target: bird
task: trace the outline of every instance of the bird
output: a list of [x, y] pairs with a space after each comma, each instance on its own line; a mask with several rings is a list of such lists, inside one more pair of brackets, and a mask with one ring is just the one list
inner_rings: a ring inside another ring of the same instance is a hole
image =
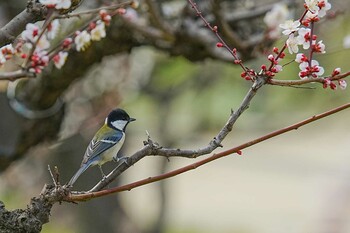
[[103, 126], [98, 130], [89, 144], [84, 155], [79, 169], [70, 180], [67, 185], [72, 187], [75, 182], [83, 172], [85, 172], [89, 167], [97, 165], [99, 166], [103, 179], [105, 176], [101, 166], [105, 163], [113, 160], [115, 161], [119, 161], [117, 155], [123, 144], [125, 139], [125, 131], [128, 124], [136, 120], [135, 118], [131, 118], [123, 109], [118, 108], [111, 111], [106, 118]]

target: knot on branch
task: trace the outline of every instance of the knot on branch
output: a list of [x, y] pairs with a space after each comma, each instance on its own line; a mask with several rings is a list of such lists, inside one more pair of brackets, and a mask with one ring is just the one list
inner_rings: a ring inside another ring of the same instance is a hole
[[259, 89], [264, 85], [266, 84], [269, 79], [269, 77], [267, 77], [264, 75], [258, 75], [255, 80], [253, 86], [252, 84], [252, 89], [253, 91], [257, 91]]
[[214, 137], [210, 144], [214, 146], [215, 148], [220, 147], [222, 148], [223, 146], [220, 141], [221, 140], [217, 139], [217, 137]]
[[143, 141], [144, 146], [149, 146], [150, 148], [153, 152], [158, 150], [162, 148], [162, 146], [158, 145], [160, 144], [152, 140], [150, 134], [149, 135], [148, 131], [146, 131], [147, 136], [147, 140]]
[[38, 2], [34, 1], [35, 0], [31, 0], [29, 1], [28, 1], [26, 9], [27, 9], [27, 12], [32, 14], [40, 18], [41, 18], [46, 15], [47, 15], [47, 8], [43, 5]]

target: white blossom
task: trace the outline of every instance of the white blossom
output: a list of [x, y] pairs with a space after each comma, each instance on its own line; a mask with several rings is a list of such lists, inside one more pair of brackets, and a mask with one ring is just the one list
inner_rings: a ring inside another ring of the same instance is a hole
[[290, 54], [297, 53], [298, 53], [299, 50], [298, 45], [298, 41], [296, 37], [294, 37], [294, 34], [290, 34], [289, 37], [286, 42], [288, 49], [288, 50]]
[[57, 0], [57, 2], [55, 8], [58, 9], [66, 9], [70, 8], [71, 4], [71, 0]]
[[39, 35], [40, 31], [39, 27], [37, 25], [30, 23], [29, 22], [26, 26], [26, 29], [21, 33], [22, 38], [28, 42], [35, 43]]
[[295, 62], [296, 61], [298, 63], [307, 62], [308, 60], [306, 56], [304, 56], [306, 55], [302, 53], [298, 53], [296, 56]]
[[320, 53], [326, 53], [325, 49], [325, 45], [322, 40], [320, 41], [316, 44], [314, 46], [314, 51]]
[[44, 36], [43, 34], [37, 44], [35, 49], [36, 51], [39, 50], [39, 51], [48, 49], [50, 46], [50, 42], [48, 40], [46, 35], [44, 33]]
[[277, 3], [276, 5], [275, 3], [271, 10], [267, 12], [264, 18], [264, 21], [267, 26], [269, 29], [273, 29], [278, 28], [279, 24], [280, 24], [286, 21], [288, 16], [289, 16], [289, 12], [287, 7], [286, 4], [282, 3]]
[[8, 44], [0, 48], [0, 51], [7, 54], [14, 54], [15, 52], [15, 50], [12, 44]]
[[98, 21], [95, 28], [91, 30], [91, 40], [96, 41], [102, 40], [100, 39], [106, 37], [105, 23], [101, 21]]
[[340, 89], [345, 90], [347, 86], [347, 82], [343, 79], [339, 80], [338, 81], [338, 82]]
[[74, 41], [76, 45], [76, 50], [79, 51], [83, 51], [90, 45], [91, 37], [89, 33], [85, 30], [82, 32], [78, 32], [78, 34], [75, 38]]
[[[310, 67], [308, 62], [302, 62], [299, 66], [299, 67], [301, 71], [300, 73], [299, 71], [299, 75], [301, 78], [305, 78], [309, 76], [309, 75], [313, 77], [318, 77], [324, 74], [324, 68], [320, 66], [319, 65], [318, 61], [314, 60], [311, 61], [311, 65]], [[303, 74], [303, 73], [307, 75], [305, 77]]]
[[67, 59], [68, 53], [69, 52], [64, 52], [62, 51], [60, 52], [56, 55], [53, 57], [54, 65], [57, 67], [55, 68], [61, 69], [62, 67], [65, 63]]
[[55, 7], [55, 9], [66, 9], [70, 8], [71, 4], [71, 0], [39, 0], [40, 3], [48, 7]]
[[49, 25], [47, 30], [47, 35], [48, 39], [54, 39], [56, 36], [59, 30], [60, 24], [59, 25], [59, 20], [57, 19], [53, 20]]
[[281, 32], [285, 35], [288, 35], [294, 32], [299, 30], [300, 22], [298, 21], [288, 20], [283, 24], [278, 25], [283, 29], [285, 29]]
[[316, 0], [305, 0], [305, 4], [309, 11], [310, 10], [312, 13], [317, 14], [318, 14], [319, 7], [318, 6], [318, 2], [320, 1]]
[[57, 0], [39, 0], [40, 3], [46, 6], [55, 6], [57, 2]]
[[283, 70], [283, 66], [279, 65], [275, 65], [274, 67], [275, 67], [277, 72], [279, 72]]
[[0, 48], [0, 65], [4, 64], [6, 61], [10, 59], [12, 55], [16, 52], [12, 45], [13, 44], [8, 44]]
[[345, 49], [349, 49], [350, 47], [350, 34], [349, 34], [343, 38], [343, 46]]
[[327, 1], [329, 0], [321, 0], [318, 5], [320, 9], [319, 10], [318, 15], [319, 17], [323, 17], [325, 16], [327, 11], [330, 9], [331, 9], [331, 4]]
[[298, 32], [297, 41], [298, 39], [298, 44], [303, 45], [303, 49], [308, 49], [310, 47], [311, 33], [311, 29], [307, 28], [300, 28]]

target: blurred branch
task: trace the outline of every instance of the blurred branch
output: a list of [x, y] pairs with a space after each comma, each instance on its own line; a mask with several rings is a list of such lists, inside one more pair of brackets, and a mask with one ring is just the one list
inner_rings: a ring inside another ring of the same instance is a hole
[[165, 33], [167, 37], [172, 38], [173, 38], [173, 34], [174, 30], [173, 29], [167, 22], [164, 18], [161, 11], [160, 3], [156, 3], [156, 1], [154, 0], [147, 0], [145, 1], [149, 8], [149, 12], [151, 16], [156, 27], [163, 31], [163, 33]]
[[242, 50], [246, 48], [247, 46], [247, 41], [245, 42], [244, 43], [232, 29], [229, 25], [229, 22], [224, 19], [221, 7], [221, 1], [217, 1], [213, 0], [214, 1], [211, 1], [213, 15], [214, 15], [218, 23], [218, 27], [222, 30], [222, 34], [227, 40], [230, 44], [234, 44], [238, 50]]
[[25, 70], [15, 70], [17, 71], [6, 72], [0, 73], [0, 80], [5, 80], [14, 81], [21, 78], [28, 77], [30, 78], [35, 77], [35, 74], [31, 72], [29, 72]]
[[90, 199], [104, 196], [119, 192], [125, 191], [129, 191], [134, 188], [142, 186], [147, 184], [152, 183], [172, 177], [176, 176], [185, 172], [193, 170], [203, 165], [218, 159], [234, 153], [242, 154], [241, 150], [280, 135], [288, 132], [292, 130], [296, 130], [301, 127], [308, 124], [334, 114], [338, 112], [342, 111], [350, 107], [350, 102], [341, 106], [332, 109], [323, 113], [316, 115], [299, 122], [286, 127], [267, 134], [263, 136], [250, 141], [240, 145], [224, 151], [213, 155], [207, 158], [178, 169], [157, 176], [151, 177], [135, 182], [125, 185], [113, 188], [95, 192], [80, 194], [71, 194], [67, 197], [66, 201], [86, 201]]
[[75, 13], [67, 13], [63, 15], [59, 15], [54, 18], [60, 19], [76, 17], [80, 18], [82, 15], [86, 15], [86, 14], [90, 15], [91, 14], [95, 14], [101, 11], [102, 10], [114, 10], [123, 7], [129, 6], [135, 3], [135, 1], [134, 0], [123, 2], [122, 3], [105, 6], [94, 9], [83, 11], [82, 11]]

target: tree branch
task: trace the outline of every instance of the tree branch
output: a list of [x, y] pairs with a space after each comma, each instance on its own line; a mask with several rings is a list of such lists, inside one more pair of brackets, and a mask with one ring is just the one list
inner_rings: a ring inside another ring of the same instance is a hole
[[9, 43], [13, 42], [13, 41], [24, 29], [27, 23], [33, 23], [39, 20], [43, 19], [43, 14], [34, 14], [31, 12], [26, 11], [28, 10], [24, 10], [16, 16], [9, 22], [3, 27], [0, 30], [0, 47]]
[[23, 78], [26, 77], [30, 78], [35, 77], [35, 74], [31, 72], [29, 72], [25, 70], [17, 70], [15, 71], [0, 73], [0, 80], [4, 80], [15, 81], [17, 79]]
[[314, 82], [320, 83], [324, 83], [324, 80], [327, 79], [334, 81], [342, 79], [347, 77], [350, 76], [350, 71], [337, 75], [332, 77], [332, 76], [321, 77], [315, 78], [308, 78], [297, 80], [284, 80], [272, 79], [268, 80], [268, 84], [272, 85], [283, 86], [295, 86], [302, 85], [310, 83], [316, 83]]
[[157, 176], [151, 177], [135, 182], [125, 185], [105, 190], [95, 192], [80, 194], [70, 194], [65, 201], [73, 202], [80, 201], [86, 201], [90, 199], [104, 196], [119, 192], [125, 191], [129, 191], [134, 188], [142, 186], [147, 184], [152, 183], [172, 177], [197, 168], [215, 160], [226, 156], [235, 153], [241, 153], [241, 149], [242, 150], [249, 147], [277, 136], [283, 134], [292, 130], [296, 130], [301, 127], [308, 124], [334, 114], [338, 112], [342, 111], [350, 107], [350, 102], [341, 106], [337, 107], [325, 112], [311, 117], [297, 123], [293, 124], [289, 126], [275, 131], [240, 145], [219, 153], [213, 155], [207, 158], [178, 169]]
[[162, 16], [161, 7], [157, 6], [162, 3], [157, 3], [153, 0], [145, 0], [145, 1], [149, 8], [149, 13], [150, 13], [154, 23], [156, 27], [160, 29], [165, 35], [165, 36], [173, 39], [174, 36], [173, 35], [174, 30], [165, 20]]
[[[16, 38], [24, 29], [28, 23], [34, 23], [44, 19], [47, 13], [47, 8], [39, 3], [33, 3], [33, 1], [27, 1], [31, 3], [29, 3], [26, 9], [21, 12], [3, 27], [0, 30], [0, 47], [13, 42]], [[70, 8], [64, 11], [60, 11], [60, 14], [65, 14], [74, 10], [79, 6], [82, 0], [73, 0]]]
[[144, 157], [153, 155], [157, 156], [172, 157], [176, 157], [195, 158], [204, 155], [209, 154], [213, 151], [218, 147], [222, 147], [221, 143], [231, 130], [234, 124], [244, 111], [248, 108], [251, 101], [256, 94], [259, 89], [266, 83], [265, 77], [257, 77], [256, 81], [253, 84], [246, 95], [237, 111], [232, 112], [227, 122], [224, 126], [214, 138], [210, 141], [208, 145], [202, 148], [194, 150], [186, 150], [170, 148], [164, 148], [160, 146], [156, 143], [151, 140], [149, 136], [147, 141], [143, 142], [146, 146], [128, 158], [126, 162], [121, 164], [112, 171], [102, 180], [92, 188], [89, 192], [92, 192], [101, 190], [116, 179], [117, 177], [131, 166], [137, 162]]

